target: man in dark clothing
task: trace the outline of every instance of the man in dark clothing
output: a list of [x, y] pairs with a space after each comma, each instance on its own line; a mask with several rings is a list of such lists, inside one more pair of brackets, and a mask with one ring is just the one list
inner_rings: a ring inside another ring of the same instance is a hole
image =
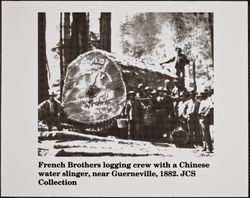
[[145, 100], [146, 96], [147, 97], [146, 93], [144, 89], [145, 89], [145, 86], [141, 83], [140, 83], [137, 88], [138, 92], [136, 94], [136, 99], [140, 99], [141, 101]]
[[187, 58], [183, 53], [182, 55], [182, 49], [178, 47], [174, 50], [177, 52], [177, 55], [167, 61], [160, 64], [161, 65], [165, 63], [170, 63], [175, 61], [175, 64], [176, 74], [180, 82], [180, 86], [183, 88], [185, 87], [185, 83], [184, 79], [185, 75], [185, 65], [189, 64], [190, 61]]
[[151, 111], [154, 112], [156, 111], [158, 104], [157, 98], [158, 94], [156, 90], [153, 90], [151, 93], [151, 100], [152, 104]]
[[136, 94], [134, 91], [130, 91], [128, 94], [128, 100], [125, 109], [126, 109], [125, 111], [128, 118], [128, 138], [143, 138], [143, 125], [144, 119], [143, 121], [144, 112], [146, 107], [138, 100], [135, 98]]
[[178, 79], [174, 79], [173, 82], [173, 88], [170, 95], [171, 99], [173, 103], [174, 113], [173, 123], [172, 123], [175, 127], [178, 123], [178, 108], [180, 100], [180, 90], [181, 90], [179, 86], [179, 82]]
[[163, 90], [169, 95], [170, 95], [173, 87], [171, 84], [169, 79], [167, 79], [164, 81], [164, 85]]
[[42, 116], [40, 116], [46, 123], [48, 127], [48, 130], [51, 131], [53, 125], [56, 126], [59, 131], [63, 130], [60, 122], [60, 114], [63, 113], [63, 107], [60, 103], [60, 102], [55, 99], [56, 94], [52, 93], [51, 95], [50, 93], [50, 98], [47, 100], [46, 100], [39, 105], [39, 114]]
[[159, 95], [157, 98], [158, 102], [157, 111], [156, 109], [157, 114], [159, 129], [161, 137], [163, 137], [163, 134], [166, 133], [168, 138], [173, 128], [174, 111], [172, 99], [171, 98], [167, 91], [165, 91], [163, 87], [158, 87], [157, 92], [158, 90]]
[[143, 102], [143, 103], [147, 108], [147, 112], [152, 112], [153, 103], [152, 100], [152, 93], [153, 89], [151, 87], [147, 86], [146, 88], [145, 86], [145, 90], [144, 88], [146, 98], [145, 99]]

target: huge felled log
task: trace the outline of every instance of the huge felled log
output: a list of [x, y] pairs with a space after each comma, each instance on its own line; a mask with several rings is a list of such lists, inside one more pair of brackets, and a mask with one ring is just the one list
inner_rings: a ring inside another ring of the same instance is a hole
[[109, 120], [116, 116], [118, 116], [121, 112], [126, 99], [126, 87], [121, 74], [119, 67], [109, 58], [105, 54], [98, 50], [95, 50], [81, 55], [68, 66], [63, 95], [63, 103], [65, 108], [65, 112], [69, 115], [69, 118], [81, 123], [91, 124], [95, 124]]
[[137, 85], [140, 83], [144, 83], [153, 87], [154, 88], [163, 84], [164, 80], [171, 77], [167, 76], [167, 75], [133, 66], [124, 65], [109, 53], [101, 50], [94, 50], [78, 56], [68, 67], [63, 93], [63, 97], [64, 111], [68, 114], [68, 118], [79, 123], [81, 123], [93, 126], [105, 126], [104, 122], [114, 121], [121, 113], [125, 104], [127, 96], [127, 91], [132, 90], [136, 90]]

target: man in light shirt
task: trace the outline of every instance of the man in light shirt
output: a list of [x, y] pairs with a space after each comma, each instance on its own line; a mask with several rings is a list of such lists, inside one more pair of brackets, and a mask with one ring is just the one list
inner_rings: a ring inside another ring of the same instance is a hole
[[208, 149], [209, 152], [213, 152], [213, 148], [211, 136], [209, 129], [209, 125], [211, 124], [210, 117], [213, 113], [212, 111], [213, 107], [213, 102], [212, 97], [208, 97], [208, 94], [205, 90], [202, 94], [201, 92], [201, 97], [200, 106], [198, 112], [200, 118], [199, 119], [200, 126], [203, 137], [203, 147], [205, 152]]
[[196, 93], [195, 91], [191, 91], [190, 94], [190, 99], [185, 102], [184, 104], [183, 117], [187, 119], [187, 125], [189, 136], [189, 142], [190, 146], [198, 145], [202, 145], [202, 136], [200, 132], [199, 121], [198, 112], [200, 103], [196, 98]]

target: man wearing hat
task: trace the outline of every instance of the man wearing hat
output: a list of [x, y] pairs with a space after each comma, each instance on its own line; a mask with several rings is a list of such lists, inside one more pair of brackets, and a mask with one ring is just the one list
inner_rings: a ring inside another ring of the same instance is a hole
[[189, 142], [190, 146], [197, 145], [202, 145], [202, 136], [200, 132], [199, 123], [199, 119], [198, 112], [200, 104], [200, 103], [196, 98], [196, 94], [195, 90], [194, 90], [190, 92], [190, 99], [186, 101], [183, 105], [184, 107], [183, 111], [182, 116], [187, 119], [187, 125], [189, 136]]
[[146, 108], [140, 101], [136, 99], [136, 93], [133, 91], [129, 91], [128, 94], [128, 99], [127, 103], [125, 107], [125, 112], [128, 118], [128, 138], [143, 138], [143, 128], [144, 122], [143, 117], [144, 119], [144, 113]]
[[151, 96], [151, 100], [152, 104], [151, 111], [154, 112], [155, 112], [158, 106], [158, 102], [157, 98], [158, 96], [158, 92], [154, 89], [153, 91], [152, 89]]
[[152, 93], [153, 89], [151, 87], [147, 86], [146, 86], [144, 90], [145, 92], [146, 98], [143, 102], [146, 107], [147, 107], [147, 111], [150, 112], [152, 111], [153, 104], [152, 99]]
[[179, 97], [180, 88], [179, 87], [179, 83], [178, 79], [174, 78], [176, 79], [173, 79], [173, 88], [171, 92], [171, 97], [174, 99], [178, 99]]
[[144, 91], [145, 87], [141, 82], [137, 87], [138, 92], [136, 94], [136, 99], [145, 100], [146, 96], [145, 89]]
[[167, 79], [164, 81], [164, 85], [163, 90], [168, 94], [170, 94], [172, 90], [172, 87], [169, 79]]
[[159, 95], [157, 99], [158, 99], [158, 106], [156, 111], [157, 113], [157, 117], [158, 127], [160, 132], [161, 138], [165, 132], [166, 134], [167, 132], [167, 137], [169, 137], [171, 132], [173, 128], [172, 123], [173, 125], [174, 112], [172, 99], [171, 98], [164, 89], [163, 87], [158, 87], [157, 92], [158, 90]]
[[213, 114], [213, 103], [208, 96], [208, 92], [207, 90], [203, 90], [205, 91], [201, 93], [200, 100], [200, 106], [198, 111], [199, 117], [199, 121], [201, 130], [203, 137], [203, 147], [205, 152], [208, 149], [209, 152], [213, 152], [213, 148], [211, 134], [210, 135], [209, 125], [212, 124], [210, 118], [211, 114]]
[[147, 86], [146, 85], [145, 89], [144, 89], [148, 97], [150, 96], [153, 90], [151, 87]]
[[185, 65], [189, 64], [190, 61], [187, 58], [182, 52], [182, 49], [180, 47], [176, 47], [175, 50], [177, 54], [177, 55], [167, 61], [160, 64], [161, 65], [165, 63], [170, 63], [175, 61], [175, 65], [176, 73], [177, 76], [180, 81], [180, 86], [183, 87], [185, 86], [185, 80], [184, 82], [185, 72], [185, 68], [184, 70]]
[[174, 112], [175, 120], [178, 116], [178, 105], [180, 98], [180, 92], [179, 83], [178, 79], [173, 79], [173, 86], [174, 86], [171, 93], [171, 98], [173, 102], [174, 110]]
[[56, 126], [59, 131], [63, 130], [60, 122], [60, 114], [63, 113], [63, 107], [58, 100], [55, 99], [56, 94], [53, 92], [49, 94], [50, 98], [41, 103], [38, 108], [39, 108], [39, 113], [41, 113], [44, 115], [42, 116], [46, 123], [48, 127], [48, 130], [51, 131], [53, 125]]

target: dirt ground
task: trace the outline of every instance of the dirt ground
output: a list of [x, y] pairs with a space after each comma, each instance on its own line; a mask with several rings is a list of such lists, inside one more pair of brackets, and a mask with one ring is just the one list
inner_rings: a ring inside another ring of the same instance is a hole
[[132, 140], [110, 136], [105, 136], [105, 137], [94, 135], [89, 134], [85, 134], [73, 131], [65, 130], [61, 131], [38, 131], [38, 155], [41, 156], [136, 156], [151, 156], [174, 157], [179, 155], [202, 157], [211, 157], [215, 154], [204, 151], [202, 147], [186, 148], [177, 148], [174, 144], [164, 140], [159, 141], [145, 140]]

